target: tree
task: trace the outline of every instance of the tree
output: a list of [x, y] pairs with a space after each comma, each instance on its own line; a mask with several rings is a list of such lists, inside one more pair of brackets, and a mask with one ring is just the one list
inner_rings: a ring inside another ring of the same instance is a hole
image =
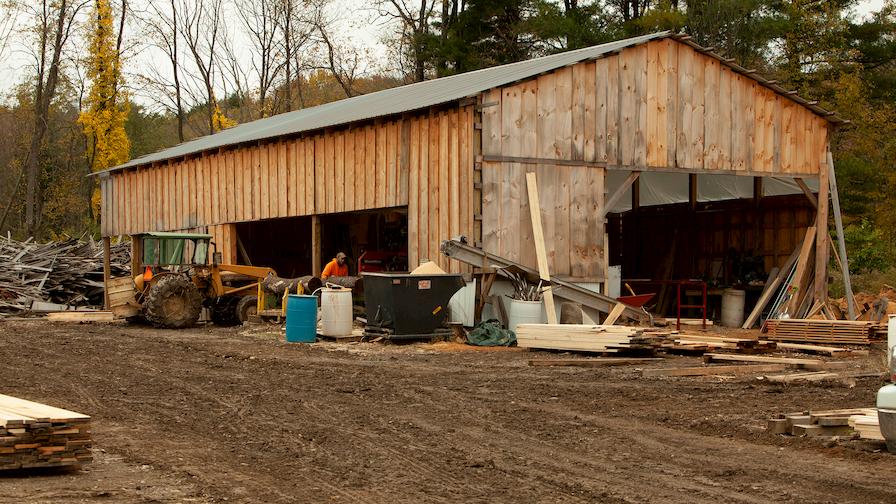
[[140, 21], [145, 26], [150, 44], [163, 52], [170, 65], [171, 75], [170, 79], [162, 74], [155, 66], [150, 67], [147, 74], [142, 76], [144, 81], [156, 91], [153, 95], [155, 100], [162, 102], [165, 107], [174, 112], [177, 122], [177, 133], [179, 142], [185, 141], [184, 127], [186, 119], [183, 88], [181, 78], [184, 70], [179, 44], [179, 7], [176, 0], [172, 0], [167, 4], [160, 2], [150, 2], [146, 15], [141, 17]]
[[42, 0], [36, 5], [27, 3], [23, 4], [24, 9], [35, 21], [32, 32], [36, 38], [35, 60], [33, 86], [34, 117], [29, 148], [24, 165], [26, 176], [25, 224], [27, 233], [35, 233], [40, 223], [40, 215], [43, 201], [40, 183], [42, 165], [46, 155], [46, 141], [50, 112], [50, 106], [56, 95], [59, 82], [63, 50], [68, 42], [76, 19], [81, 9], [87, 5], [88, 1], [74, 2], [67, 0]]
[[218, 64], [216, 57], [224, 30], [223, 21], [223, 0], [182, 0], [180, 5], [181, 19], [179, 29], [186, 43], [197, 71], [200, 84], [205, 94], [208, 132], [210, 134], [232, 126], [236, 123], [224, 115], [217, 101], [215, 89]]
[[[122, 92], [121, 59], [121, 45], [128, 1], [123, 0], [119, 30], [116, 38], [114, 31], [114, 17], [109, 0], [96, 0], [90, 26], [90, 36], [88, 64], [88, 75], [91, 85], [87, 100], [87, 109], [80, 114], [79, 121], [87, 138], [87, 152], [88, 164], [94, 172], [104, 170], [126, 162], [129, 158], [130, 146], [124, 126], [129, 113], [129, 103]], [[100, 196], [99, 189], [95, 188], [92, 199], [92, 207], [95, 212], [95, 217], [99, 217]]]
[[251, 43], [252, 55], [250, 59], [252, 68], [255, 74], [258, 93], [258, 113], [260, 117], [266, 117], [272, 114], [275, 108], [269, 95], [280, 75], [285, 63], [278, 51], [278, 42], [281, 38], [280, 26], [277, 20], [280, 9], [279, 0], [240, 0], [237, 7], [241, 19], [246, 33]]
[[399, 66], [403, 74], [411, 76], [412, 83], [423, 81], [426, 77], [428, 46], [437, 0], [381, 0], [376, 1], [380, 16], [392, 20], [396, 25], [393, 42], [395, 51]]

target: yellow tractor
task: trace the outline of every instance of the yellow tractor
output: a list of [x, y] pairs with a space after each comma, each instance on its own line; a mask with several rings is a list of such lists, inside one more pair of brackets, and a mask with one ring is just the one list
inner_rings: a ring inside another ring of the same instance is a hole
[[235, 325], [245, 321], [258, 310], [259, 301], [258, 296], [260, 282], [269, 275], [277, 276], [272, 268], [225, 264], [221, 264], [221, 256], [208, 234], [155, 232], [131, 236], [137, 241], [135, 250], [142, 251], [140, 261], [134, 261], [140, 268], [132, 279], [114, 279], [110, 284], [110, 304], [113, 312], [123, 317], [141, 317], [158, 327], [179, 328], [191, 326], [197, 322], [203, 306], [210, 309], [213, 322], [220, 325]]

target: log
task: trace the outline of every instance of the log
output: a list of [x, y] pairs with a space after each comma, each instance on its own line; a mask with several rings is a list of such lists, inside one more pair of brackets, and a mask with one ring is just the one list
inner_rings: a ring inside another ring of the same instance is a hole
[[265, 291], [274, 295], [281, 296], [287, 291], [293, 294], [297, 292], [297, 288], [301, 283], [304, 293], [310, 294], [321, 287], [322, 283], [319, 278], [312, 276], [306, 276], [294, 278], [282, 278], [272, 275], [268, 275], [262, 282], [262, 286]]

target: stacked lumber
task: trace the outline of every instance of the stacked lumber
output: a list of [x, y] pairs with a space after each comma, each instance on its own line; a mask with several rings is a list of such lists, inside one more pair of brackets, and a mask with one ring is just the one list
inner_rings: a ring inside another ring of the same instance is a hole
[[70, 411], [0, 394], [0, 470], [49, 467], [76, 466], [91, 461], [90, 417]]
[[885, 441], [880, 429], [878, 416], [876, 410], [869, 408], [869, 412], [859, 414], [851, 415], [848, 420], [848, 425], [858, 434], [861, 439], [880, 441]]
[[798, 436], [853, 436], [856, 432], [850, 422], [851, 417], [858, 415], [863, 416], [872, 415], [876, 418], [876, 408], [855, 408], [849, 409], [814, 411], [805, 411], [780, 415], [768, 421], [767, 430], [776, 434], [784, 434]]
[[[0, 236], [0, 316], [28, 312], [34, 302], [52, 303], [67, 306], [101, 306], [103, 302], [103, 245], [97, 242], [73, 240], [40, 244], [30, 240], [18, 241], [6, 236]], [[129, 275], [130, 261], [130, 244], [124, 243], [113, 246], [111, 259], [112, 276]]]
[[729, 337], [712, 335], [674, 334], [664, 346], [667, 351], [678, 352], [693, 352], [700, 353], [708, 351], [730, 351], [740, 353], [764, 353], [774, 351], [777, 343], [760, 339], [756, 338]]
[[660, 348], [668, 340], [669, 332], [655, 329], [609, 325], [542, 324], [519, 324], [516, 333], [518, 346], [524, 348], [610, 353], [628, 350], [638, 350], [652, 352]]
[[869, 350], [858, 350], [841, 347], [820, 346], [818, 345], [778, 342], [777, 345], [777, 350], [805, 353], [812, 353], [826, 355], [833, 357], [865, 357], [869, 355]]
[[790, 341], [837, 344], [857, 344], [866, 345], [876, 338], [876, 333], [872, 330], [877, 324], [871, 322], [859, 321], [832, 320], [792, 319], [770, 319], [766, 323], [767, 338], [776, 341]]

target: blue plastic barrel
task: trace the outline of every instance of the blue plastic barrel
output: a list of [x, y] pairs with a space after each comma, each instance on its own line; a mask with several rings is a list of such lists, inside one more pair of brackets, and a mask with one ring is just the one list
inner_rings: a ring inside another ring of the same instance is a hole
[[287, 300], [286, 327], [286, 341], [300, 343], [314, 343], [316, 340], [317, 318], [317, 297], [306, 295], [289, 295]]

